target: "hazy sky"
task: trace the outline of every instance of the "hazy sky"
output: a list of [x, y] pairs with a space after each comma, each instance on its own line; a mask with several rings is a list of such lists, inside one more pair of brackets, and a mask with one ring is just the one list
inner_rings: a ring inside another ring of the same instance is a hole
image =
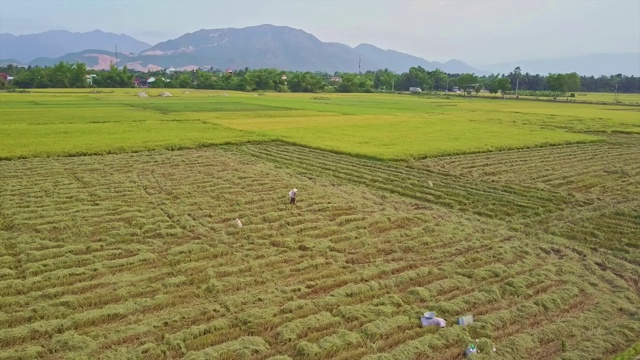
[[538, 58], [561, 57], [598, 52], [640, 52], [640, 0], [421, 0], [145, 0], [0, 0], [0, 33], [25, 34], [57, 29], [82, 32], [97, 29], [110, 32], [124, 33], [152, 44], [204, 28], [242, 27], [263, 24], [285, 25], [307, 31], [323, 41], [341, 42], [353, 46], [363, 43], [369, 43], [385, 49], [392, 49], [423, 57], [428, 60], [444, 61], [454, 58], [470, 62], [475, 65]]

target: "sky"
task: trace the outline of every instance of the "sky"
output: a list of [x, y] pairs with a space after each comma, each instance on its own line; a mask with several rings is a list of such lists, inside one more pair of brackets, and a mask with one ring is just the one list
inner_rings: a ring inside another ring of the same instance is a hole
[[462, 60], [477, 65], [491, 64], [521, 60], [563, 57], [597, 53], [640, 52], [640, 0], [339, 0], [0, 0], [0, 33], [25, 34], [61, 29], [76, 32], [99, 30], [127, 34], [152, 45], [199, 29], [236, 28], [264, 24], [283, 25], [306, 31], [326, 42], [340, 42], [352, 46], [367, 43], [386, 49], [391, 49], [422, 57], [430, 61]]

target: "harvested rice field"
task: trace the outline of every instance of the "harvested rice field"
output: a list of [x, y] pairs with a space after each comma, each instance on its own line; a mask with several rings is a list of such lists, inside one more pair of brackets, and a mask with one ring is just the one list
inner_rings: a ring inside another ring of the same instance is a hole
[[[0, 162], [0, 294], [0, 354], [2, 358], [77, 358], [298, 359], [418, 359], [423, 358], [460, 359], [468, 342], [479, 339], [480, 353], [475, 358], [608, 358], [632, 346], [640, 334], [640, 259], [638, 245], [640, 235], [638, 165], [638, 140], [634, 135], [611, 136], [612, 142], [434, 159], [408, 163], [379, 162], [278, 143], [232, 145], [216, 148], [63, 158], [37, 158]], [[445, 329], [421, 328], [419, 318], [428, 309], [449, 322]], [[608, 178], [601, 184], [584, 185], [584, 169]], [[608, 172], [608, 146], [620, 150], [621, 160]], [[456, 317], [469, 314], [475, 315], [475, 323], [466, 327], [454, 325]], [[288, 206], [287, 189], [298, 187], [298, 205]], [[510, 163], [509, 173], [496, 169]], [[546, 173], [538, 167], [549, 162]]]

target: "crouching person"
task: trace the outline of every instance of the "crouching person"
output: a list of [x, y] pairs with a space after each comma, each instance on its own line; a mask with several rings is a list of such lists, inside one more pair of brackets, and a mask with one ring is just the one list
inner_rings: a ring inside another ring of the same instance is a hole
[[295, 205], [296, 203], [296, 199], [297, 191], [296, 187], [289, 192], [290, 205]]

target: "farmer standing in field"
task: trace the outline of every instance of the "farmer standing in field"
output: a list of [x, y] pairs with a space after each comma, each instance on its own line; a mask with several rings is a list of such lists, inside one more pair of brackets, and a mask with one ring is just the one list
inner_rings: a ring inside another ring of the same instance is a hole
[[289, 192], [290, 203], [291, 205], [295, 205], [296, 201], [297, 189], [295, 188]]

